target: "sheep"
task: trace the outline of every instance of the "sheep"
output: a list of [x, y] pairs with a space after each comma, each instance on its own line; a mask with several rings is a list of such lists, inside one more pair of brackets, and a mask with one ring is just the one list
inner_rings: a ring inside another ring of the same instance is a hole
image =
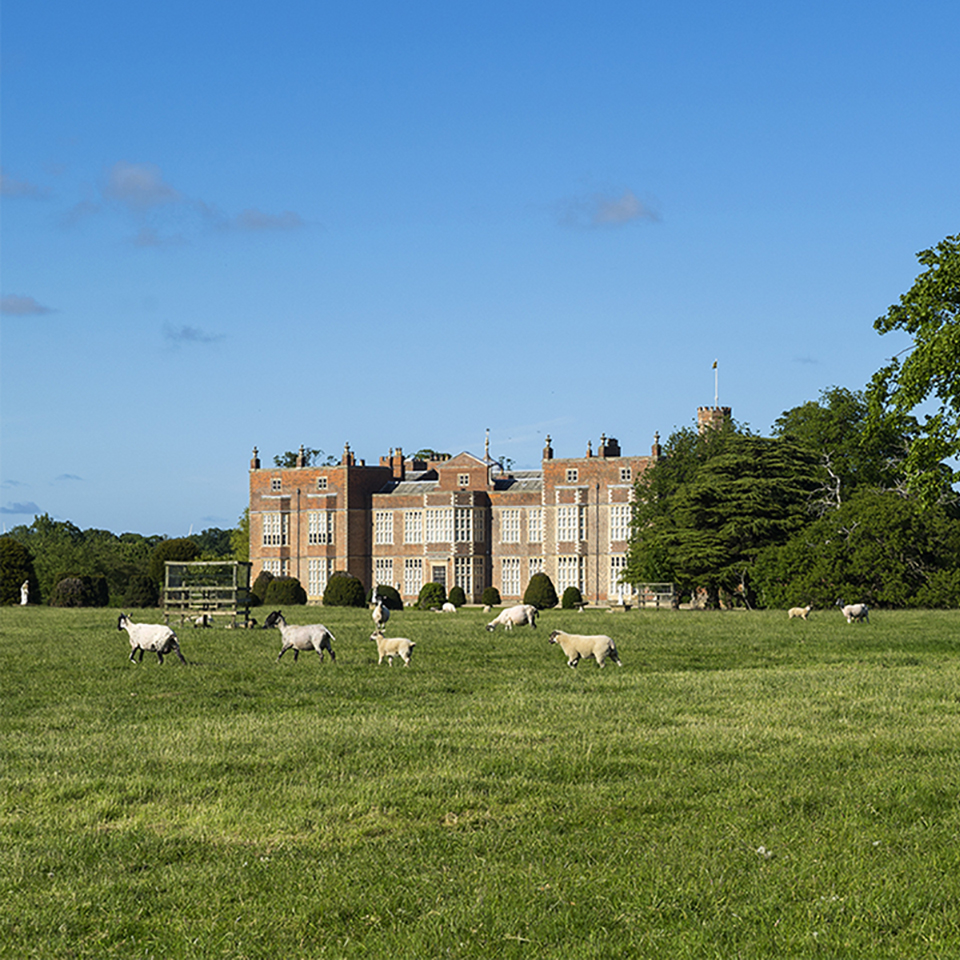
[[613, 640], [605, 635], [584, 635], [570, 634], [554, 629], [549, 638], [550, 644], [559, 644], [568, 658], [568, 666], [575, 668], [581, 658], [593, 656], [600, 668], [604, 667], [606, 657], [611, 657], [618, 666], [622, 666]]
[[213, 626], [212, 617], [206, 614], [201, 614], [193, 619], [193, 624], [194, 628], [209, 628]]
[[799, 618], [807, 620], [808, 615], [812, 608], [809, 605], [803, 608], [796, 607], [792, 608], [788, 611], [788, 619]]
[[441, 612], [446, 613], [457, 613], [457, 609], [455, 605], [448, 601], [444, 602], [441, 608]]
[[117, 627], [118, 631], [126, 629], [129, 635], [131, 647], [130, 662], [136, 662], [135, 657], [139, 650], [139, 662], [142, 663], [144, 652], [148, 650], [156, 652], [161, 665], [165, 654], [175, 652], [182, 663], [187, 663], [180, 649], [177, 637], [173, 630], [169, 626], [158, 624], [135, 624], [126, 614], [121, 613], [118, 619]]
[[390, 617], [390, 610], [384, 603], [382, 598], [378, 595], [374, 594], [373, 600], [376, 605], [372, 614], [372, 618], [378, 631], [382, 631]]
[[539, 612], [535, 606], [528, 604], [520, 604], [502, 610], [498, 616], [486, 626], [487, 631], [494, 632], [496, 625], [503, 625], [506, 630], [512, 630], [513, 626], [520, 626], [529, 623], [532, 628], [536, 628], [536, 618]]
[[282, 636], [282, 647], [277, 659], [278, 663], [284, 653], [289, 649], [293, 649], [295, 663], [301, 650], [315, 649], [322, 663], [324, 656], [324, 651], [328, 651], [332, 662], [336, 659], [331, 643], [335, 639], [330, 631], [321, 624], [297, 626], [288, 625], [283, 617], [282, 612], [278, 610], [270, 613], [264, 621], [263, 630], [276, 626], [280, 629]]
[[868, 611], [869, 609], [867, 604], [861, 603], [849, 605], [845, 604], [842, 600], [838, 599], [835, 604], [840, 608], [842, 613], [846, 618], [848, 623], [859, 622], [869, 622]]
[[409, 664], [415, 642], [406, 638], [385, 638], [382, 632], [376, 631], [369, 638], [377, 644], [379, 656], [378, 665], [382, 664], [384, 657], [388, 659], [389, 664], [392, 668], [393, 657], [398, 656], [403, 660], [405, 667]]

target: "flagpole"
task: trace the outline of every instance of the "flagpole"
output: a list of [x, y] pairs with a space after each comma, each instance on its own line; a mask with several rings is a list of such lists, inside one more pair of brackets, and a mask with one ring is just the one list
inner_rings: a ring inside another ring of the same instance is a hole
[[718, 379], [718, 362], [719, 361], [715, 360], [713, 366], [715, 374], [715, 407], [719, 407]]

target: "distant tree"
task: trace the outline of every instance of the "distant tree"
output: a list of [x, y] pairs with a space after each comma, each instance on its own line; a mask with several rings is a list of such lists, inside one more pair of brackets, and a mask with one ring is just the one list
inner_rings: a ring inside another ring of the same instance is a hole
[[26, 580], [31, 603], [39, 603], [41, 599], [36, 575], [33, 565], [33, 559], [29, 550], [21, 543], [9, 536], [1, 536], [0, 541], [0, 605], [19, 604], [21, 597], [21, 586]]
[[575, 609], [583, 605], [583, 600], [581, 591], [575, 586], [569, 586], [564, 591], [561, 600], [561, 609]]
[[165, 574], [165, 562], [170, 561], [190, 562], [198, 559], [200, 555], [200, 548], [194, 540], [187, 538], [175, 538], [177, 539], [164, 540], [157, 544], [153, 551], [149, 562], [148, 573], [159, 583], [163, 583]]
[[443, 460], [449, 458], [451, 454], [439, 452], [430, 448], [422, 448], [413, 455], [413, 459], [429, 461], [432, 460]]
[[913, 345], [902, 360], [899, 354], [873, 376], [870, 393], [873, 422], [882, 421], [889, 409], [905, 415], [923, 404], [932, 405], [934, 412], [924, 416], [918, 435], [911, 444], [905, 462], [905, 471], [910, 488], [919, 494], [923, 504], [930, 505], [951, 494], [950, 485], [960, 474], [945, 463], [948, 458], [960, 456], [960, 233], [918, 254], [918, 260], [927, 269], [916, 278], [912, 288], [873, 325], [882, 334], [899, 329], [913, 336]]
[[463, 588], [456, 584], [449, 592], [448, 597], [448, 601], [458, 608], [462, 606], [466, 603], [466, 597]]
[[531, 577], [523, 596], [523, 603], [533, 605], [539, 610], [550, 609], [556, 606], [558, 602], [558, 598], [553, 583], [547, 574], [543, 572], [538, 572]]
[[419, 593], [417, 605], [420, 609], [426, 610], [441, 606], [446, 600], [446, 592], [444, 588], [441, 584], [434, 582], [428, 582], [423, 585]]
[[267, 606], [298, 605], [307, 604], [307, 595], [298, 578], [287, 576], [280, 576], [272, 579], [267, 586], [263, 603]]
[[201, 559], [217, 560], [231, 557], [233, 550], [233, 531], [213, 527], [204, 530], [198, 534], [192, 534], [188, 538], [196, 543], [200, 551]]
[[481, 600], [484, 605], [491, 606], [495, 606], [500, 605], [502, 601], [499, 590], [496, 587], [490, 586], [484, 589]]
[[323, 596], [323, 606], [366, 607], [366, 597], [361, 580], [345, 571], [335, 571], [329, 578]]
[[246, 507], [238, 520], [238, 525], [230, 533], [231, 550], [234, 560], [250, 562], [250, 530], [249, 507]]
[[139, 574], [132, 577], [128, 582], [127, 589], [122, 598], [122, 606], [129, 608], [150, 608], [158, 606], [160, 597], [157, 581], [146, 574]]

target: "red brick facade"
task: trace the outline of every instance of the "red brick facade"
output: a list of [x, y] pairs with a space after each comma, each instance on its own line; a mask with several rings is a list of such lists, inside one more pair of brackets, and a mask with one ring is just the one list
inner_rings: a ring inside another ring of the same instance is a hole
[[348, 446], [336, 466], [262, 467], [255, 449], [250, 471], [250, 551], [254, 577], [263, 569], [298, 577], [312, 602], [319, 602], [328, 577], [337, 569], [357, 576], [368, 590], [375, 584], [393, 585], [407, 602], [415, 599], [423, 583], [439, 580], [447, 588], [462, 585], [469, 602], [479, 602], [485, 586], [496, 586], [504, 601], [520, 599], [532, 574], [541, 569], [549, 575], [559, 593], [568, 585], [578, 586], [591, 603], [609, 601], [629, 590], [616, 583], [625, 560], [633, 483], [660, 454], [656, 441], [650, 456], [622, 456], [617, 441], [603, 436], [595, 454], [589, 445], [585, 457], [555, 458], [548, 436], [540, 470], [505, 471], [487, 456], [480, 458], [465, 452], [448, 459], [425, 462], [405, 458], [399, 448], [373, 467], [355, 459]]

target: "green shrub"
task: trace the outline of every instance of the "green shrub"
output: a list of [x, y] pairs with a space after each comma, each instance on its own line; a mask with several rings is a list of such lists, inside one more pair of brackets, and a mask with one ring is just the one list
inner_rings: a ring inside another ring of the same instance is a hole
[[430, 609], [434, 607], [440, 607], [446, 600], [446, 594], [443, 586], [438, 583], [432, 582], [428, 582], [423, 585], [419, 594], [417, 604], [420, 609]]
[[466, 603], [466, 598], [464, 590], [459, 585], [455, 585], [450, 591], [448, 597], [449, 602], [458, 608], [462, 606]]
[[583, 600], [581, 592], [576, 586], [569, 586], [564, 590], [561, 601], [561, 605], [562, 609], [575, 609], [583, 605]]
[[485, 588], [482, 594], [482, 604], [490, 606], [495, 606], [500, 605], [502, 601], [499, 591], [496, 587], [490, 586]]
[[558, 599], [552, 582], [546, 573], [538, 572], [530, 579], [523, 597], [523, 603], [535, 606], [538, 610], [549, 609], [557, 605]]
[[101, 575], [70, 575], [60, 579], [56, 585], [49, 601], [51, 606], [60, 607], [98, 607], [107, 606], [109, 601], [107, 579]]
[[148, 573], [158, 582], [162, 584], [165, 579], [165, 561], [179, 561], [188, 562], [198, 559], [201, 551], [196, 542], [187, 538], [177, 538], [179, 539], [163, 540], [154, 548], [149, 562]]
[[323, 595], [323, 605], [328, 606], [357, 607], [366, 607], [366, 595], [360, 580], [354, 576], [344, 571], [336, 571], [330, 576]]
[[288, 576], [280, 576], [272, 579], [267, 586], [264, 598], [264, 605], [271, 606], [306, 604], [307, 600], [306, 592], [297, 578]]
[[251, 605], [255, 606], [263, 604], [269, 584], [274, 579], [274, 575], [266, 570], [261, 570], [255, 580], [251, 590]]
[[145, 608], [159, 606], [160, 594], [157, 583], [153, 578], [145, 574], [140, 574], [132, 577], [128, 583], [127, 588], [123, 596], [122, 605], [128, 608]]
[[0, 604], [19, 604], [21, 585], [27, 580], [30, 603], [40, 603], [39, 585], [34, 569], [32, 556], [25, 546], [10, 536], [0, 537]]
[[384, 606], [391, 610], [403, 610], [404, 605], [401, 597], [398, 591], [393, 587], [385, 585], [377, 585], [374, 590], [371, 590], [368, 598], [368, 602], [373, 602], [373, 595], [378, 595], [382, 601]]

